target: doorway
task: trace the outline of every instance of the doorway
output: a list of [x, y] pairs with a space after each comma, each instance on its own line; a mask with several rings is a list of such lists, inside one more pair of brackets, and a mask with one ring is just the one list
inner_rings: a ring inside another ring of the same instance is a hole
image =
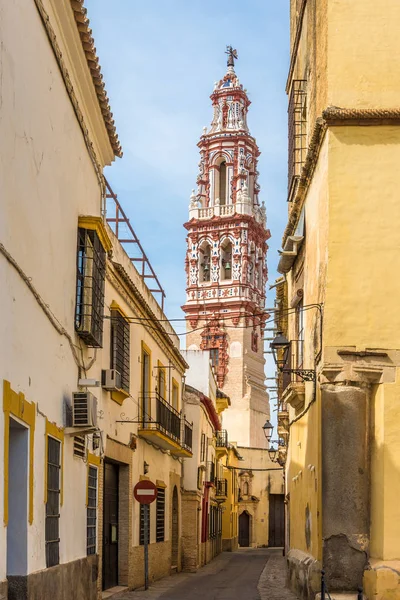
[[179, 531], [179, 504], [177, 488], [178, 487], [174, 486], [172, 502], [172, 549], [171, 564], [172, 568], [174, 567], [178, 567]]
[[29, 430], [17, 421], [10, 417], [9, 424], [8, 471], [8, 512], [6, 570], [8, 577], [19, 576], [26, 576], [28, 567], [27, 541], [28, 525], [28, 452]]
[[244, 511], [239, 517], [239, 546], [244, 547], [250, 547], [250, 516], [248, 512]]
[[285, 529], [284, 514], [285, 510], [284, 503], [284, 494], [270, 494], [269, 499], [269, 547], [283, 547], [285, 542]]
[[103, 571], [102, 584], [103, 590], [105, 590], [118, 585], [118, 537], [119, 533], [118, 528], [119, 480], [119, 469], [118, 465], [108, 462], [104, 462], [104, 490], [103, 519]]

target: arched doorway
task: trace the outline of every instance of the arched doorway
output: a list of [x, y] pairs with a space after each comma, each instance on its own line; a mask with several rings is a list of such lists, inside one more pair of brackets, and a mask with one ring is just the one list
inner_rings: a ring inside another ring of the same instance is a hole
[[178, 567], [179, 541], [179, 504], [177, 488], [175, 485], [173, 492], [172, 503], [172, 538], [171, 536], [172, 547], [171, 564], [172, 568]]
[[242, 547], [250, 547], [250, 516], [248, 512], [244, 511], [239, 517], [239, 545]]

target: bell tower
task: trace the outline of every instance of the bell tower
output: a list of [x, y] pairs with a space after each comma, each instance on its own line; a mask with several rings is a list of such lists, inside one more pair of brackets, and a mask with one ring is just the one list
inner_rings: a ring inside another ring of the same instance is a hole
[[266, 212], [264, 202], [260, 204], [257, 164], [260, 153], [256, 141], [249, 133], [247, 118], [250, 101], [233, 67], [237, 52], [228, 46], [227, 74], [215, 85], [212, 95], [213, 117], [210, 129], [205, 128], [198, 144], [200, 152], [199, 173], [197, 179], [197, 192], [193, 189], [189, 207], [189, 221], [184, 225], [188, 232], [186, 261], [187, 295], [184, 310], [187, 322], [187, 349], [209, 349], [219, 386], [231, 399], [231, 406], [223, 413], [223, 427], [228, 430], [230, 440], [241, 446], [264, 448], [266, 443], [262, 427], [269, 414], [269, 400], [265, 385], [263, 343], [265, 321], [268, 316], [265, 312], [265, 289], [267, 278], [266, 260], [267, 242], [270, 234], [266, 227]]

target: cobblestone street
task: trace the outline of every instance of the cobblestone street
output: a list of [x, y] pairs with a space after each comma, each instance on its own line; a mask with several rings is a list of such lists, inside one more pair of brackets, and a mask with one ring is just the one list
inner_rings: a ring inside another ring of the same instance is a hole
[[147, 592], [139, 590], [132, 592], [122, 593], [112, 597], [115, 600], [199, 600], [203, 598], [210, 600], [297, 600], [296, 596], [285, 588], [285, 560], [280, 549], [250, 549], [229, 553], [223, 553], [209, 564], [194, 574], [183, 573], [166, 578], [152, 585]]

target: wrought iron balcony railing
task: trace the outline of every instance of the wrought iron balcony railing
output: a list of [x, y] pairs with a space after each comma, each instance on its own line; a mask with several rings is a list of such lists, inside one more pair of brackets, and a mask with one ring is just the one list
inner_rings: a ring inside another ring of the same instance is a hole
[[228, 435], [226, 430], [216, 431], [216, 446], [226, 448], [228, 445]]
[[215, 492], [216, 496], [227, 497], [227, 480], [225, 479], [216, 479], [215, 482]]
[[295, 373], [286, 371], [286, 369], [303, 369], [304, 355], [304, 340], [292, 340], [290, 343], [290, 348], [287, 360], [282, 375], [282, 391], [284, 391], [290, 383], [299, 383], [304, 382], [304, 378]]
[[192, 447], [193, 427], [193, 423], [189, 423], [185, 417], [183, 419], [183, 429], [182, 442], [182, 446], [191, 452], [192, 452]]
[[181, 414], [169, 404], [166, 400], [162, 398], [158, 392], [143, 395], [141, 398], [141, 405], [142, 409], [141, 422], [143, 429], [153, 429], [161, 432], [180, 444], [181, 442]]

